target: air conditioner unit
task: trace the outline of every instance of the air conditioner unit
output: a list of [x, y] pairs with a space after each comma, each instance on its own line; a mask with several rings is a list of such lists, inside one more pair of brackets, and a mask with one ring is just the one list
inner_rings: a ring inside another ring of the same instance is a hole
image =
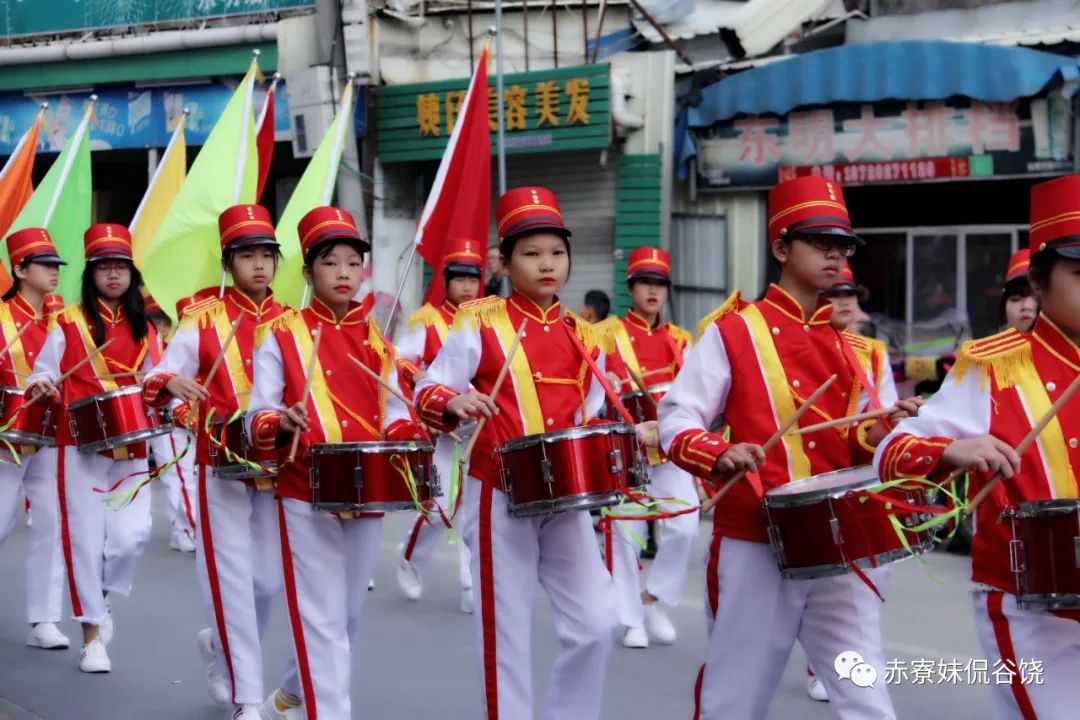
[[335, 102], [330, 70], [327, 66], [317, 66], [299, 70], [292, 70], [287, 78], [288, 102], [290, 121], [293, 132], [293, 155], [298, 158], [311, 157], [319, 145], [335, 116]]

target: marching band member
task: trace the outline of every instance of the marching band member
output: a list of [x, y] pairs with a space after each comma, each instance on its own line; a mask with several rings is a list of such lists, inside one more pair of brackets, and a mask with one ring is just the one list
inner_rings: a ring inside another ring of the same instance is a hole
[[[294, 460], [281, 463], [277, 489], [277, 507], [286, 596], [294, 642], [299, 688], [307, 720], [349, 720], [353, 717], [349, 690], [351, 658], [363, 604], [374, 568], [382, 516], [354, 517], [313, 508], [310, 480], [312, 445], [427, 437], [399, 400], [375, 384], [347, 358], [351, 354], [392, 384], [397, 382], [392, 348], [373, 323], [366, 320], [364, 306], [352, 300], [362, 281], [363, 253], [370, 249], [348, 212], [332, 207], [318, 207], [306, 214], [299, 223], [305, 278], [313, 287], [312, 306], [302, 311], [290, 310], [259, 328], [256, 341], [254, 385], [248, 423], [249, 436], [258, 448], [280, 448], [286, 456], [295, 432], [299, 434], [299, 449]], [[287, 676], [282, 688], [263, 707], [297, 693]], [[321, 337], [310, 377], [307, 368], [316, 333]], [[310, 394], [303, 404], [305, 383], [310, 383]]]
[[[957, 470], [972, 472], [972, 496], [998, 472], [1004, 476], [976, 511], [972, 555], [973, 597], [977, 631], [987, 658], [998, 658], [1014, 675], [994, 686], [993, 701], [996, 718], [1064, 718], [1076, 715], [1075, 678], [1080, 669], [1080, 612], [1019, 608], [1016, 579], [1011, 567], [1011, 523], [1001, 521], [1002, 513], [1025, 501], [1078, 498], [1080, 399], [1067, 402], [1021, 457], [1014, 449], [1080, 372], [1080, 176], [1072, 175], [1035, 185], [1031, 193], [1030, 266], [1028, 278], [1042, 309], [1029, 334], [1012, 328], [991, 337], [965, 343], [951, 372], [917, 417], [904, 420], [878, 448], [874, 462], [882, 479], [925, 478], [940, 482]], [[1024, 682], [1024, 663], [1043, 662], [1041, 682]], [[1072, 558], [1074, 550], [1071, 540], [1060, 552]]]
[[[430, 366], [445, 341], [459, 305], [477, 298], [481, 287], [484, 258], [480, 253], [484, 245], [476, 240], [461, 239], [451, 242], [445, 253], [443, 275], [447, 295], [441, 305], [425, 304], [408, 319], [408, 331], [397, 345], [397, 367], [399, 376], [411, 391], [423, 373], [423, 369]], [[453, 507], [447, 507], [452, 476], [458, 469], [454, 467], [454, 441], [444, 433], [436, 439], [435, 464], [441, 479], [442, 497], [436, 499], [438, 510], [430, 518], [419, 514], [398, 549], [397, 581], [402, 592], [409, 600], [419, 600], [423, 590], [421, 573], [429, 560], [437, 539], [452, 527], [461, 502], [463, 479], [459, 479], [459, 485]], [[458, 541], [458, 549], [462, 612], [472, 613], [473, 600], [469, 550], [466, 544]], [[457, 525], [464, 525], [459, 517]]]
[[[582, 719], [599, 718], [607, 659], [615, 637], [610, 579], [603, 565], [587, 512], [565, 512], [545, 517], [513, 518], [508, 514], [508, 500], [500, 488], [496, 449], [507, 441], [527, 435], [564, 429], [591, 422], [601, 410], [605, 392], [581, 355], [588, 351], [603, 368], [602, 333], [576, 316], [564, 317], [557, 294], [570, 272], [570, 236], [553, 192], [537, 186], [510, 189], [495, 204], [501, 256], [514, 289], [508, 299], [488, 297], [460, 307], [444, 347], [418, 384], [417, 404], [425, 423], [442, 431], [451, 431], [457, 422], [482, 415], [489, 419], [478, 438], [464, 492], [474, 588], [479, 588], [480, 612], [475, 614], [487, 717], [521, 720], [533, 717], [530, 628], [537, 585], [548, 594], [561, 650], [555, 661], [541, 717]], [[518, 328], [524, 321], [526, 329], [496, 397], [490, 396]]]
[[[11, 456], [9, 447], [5, 447], [0, 458], [0, 545], [8, 536], [23, 505], [20, 488], [33, 508], [27, 563], [27, 612], [31, 628], [27, 641], [28, 646], [49, 649], [69, 648], [69, 640], [56, 626], [61, 621], [64, 568], [60, 549], [59, 514], [54, 481], [56, 470], [56, 448], [23, 445], [16, 448], [20, 459]], [[58, 284], [60, 266], [65, 265], [45, 228], [27, 228], [8, 235], [7, 245], [14, 285], [4, 293], [0, 307], [0, 343], [6, 350], [0, 361], [0, 387], [23, 388], [46, 338], [49, 313], [44, 300]]]
[[[57, 437], [58, 455], [57, 481], [62, 548], [67, 571], [73, 617], [84, 625], [79, 667], [84, 672], [109, 672], [112, 666], [105, 647], [112, 637], [112, 620], [106, 597], [108, 593], [130, 594], [136, 563], [150, 537], [150, 489], [137, 492], [148, 476], [145, 441], [94, 454], [78, 450], [67, 418], [60, 418]], [[49, 332], [26, 388], [30, 398], [43, 393], [62, 398], [65, 407], [78, 400], [137, 384], [137, 372], [149, 370], [158, 359], [159, 343], [153, 325], [149, 322], [140, 290], [143, 278], [133, 263], [131, 237], [125, 226], [104, 223], [92, 225], [84, 234], [86, 265], [82, 276], [82, 302], [52, 316]], [[102, 497], [130, 497], [122, 507], [107, 510]], [[54, 384], [70, 369], [75, 369], [58, 390]], [[94, 356], [93, 352], [109, 341], [110, 345]], [[92, 358], [76, 369], [88, 356]]]
[[1010, 328], [1023, 332], [1031, 330], [1039, 311], [1038, 303], [1028, 280], [1031, 252], [1030, 248], [1022, 248], [1012, 255], [1008, 264], [999, 309], [999, 325], [1004, 328]]
[[[640, 588], [638, 562], [640, 551], [637, 539], [646, 537], [645, 521], [622, 521], [614, 522], [619, 541], [613, 544], [612, 568], [620, 622], [625, 629], [622, 639], [623, 646], [634, 648], [648, 647], [650, 639], [661, 644], [672, 644], [676, 638], [676, 630], [659, 602], [674, 607], [680, 603], [690, 554], [699, 524], [697, 513], [685, 513], [661, 521], [659, 546], [644, 589]], [[608, 369], [619, 378], [622, 393], [639, 389], [629, 375], [630, 370], [649, 387], [658, 401], [683, 365], [683, 351], [691, 342], [691, 333], [673, 324], [661, 322], [661, 312], [668, 298], [671, 279], [671, 259], [667, 250], [641, 246], [630, 253], [627, 263], [627, 282], [633, 306], [623, 318], [608, 322], [618, 350], [609, 358]], [[676, 512], [695, 506], [698, 498], [693, 476], [654, 451], [649, 454], [650, 474], [649, 495], [664, 500], [656, 507], [662, 512]], [[622, 511], [639, 515], [647, 510], [639, 505], [627, 502]]]
[[[213, 419], [227, 422], [246, 409], [251, 397], [256, 326], [279, 317], [286, 310], [274, 298], [270, 287], [280, 254], [269, 212], [258, 205], [236, 205], [220, 213], [219, 224], [223, 270], [231, 275], [233, 282], [219, 298], [196, 301], [183, 313], [178, 330], [159, 364], [144, 383], [144, 400], [155, 407], [179, 400], [197, 406], [195, 459], [198, 467], [199, 529], [197, 536], [200, 587], [211, 628], [199, 632], [199, 643], [206, 662], [211, 695], [220, 704], [232, 703], [236, 719], [255, 720], [263, 697], [261, 640], [267, 627], [272, 602], [282, 589], [277, 529], [277, 512], [271, 476], [253, 481], [218, 478], [208, 431]], [[231, 328], [239, 321], [234, 335]]]
[[[862, 395], [875, 372], [869, 356], [830, 326], [833, 305], [819, 294], [835, 282], [846, 258], [855, 253], [857, 243], [839, 185], [813, 175], [784, 182], [769, 194], [769, 249], [781, 268], [779, 283], [770, 286], [760, 301], [744, 305], [736, 295], [703, 322], [703, 332], [659, 409], [661, 442], [672, 460], [691, 473], [723, 481], [747, 471], [715, 509], [713, 537], [707, 563], [708, 652], [695, 686], [696, 718], [764, 718], [795, 639], [801, 642], [814, 666], [831, 669], [838, 654], [855, 648], [871, 666], [884, 667], [879, 624], [880, 600], [859, 578], [852, 574], [808, 580], [789, 580], [780, 573], [767, 537], [761, 499], [764, 491], [795, 480], [868, 462], [876, 443], [888, 432], [884, 424], [868, 421], [855, 428], [841, 427], [801, 436], [786, 436], [765, 455], [761, 447], [810, 395], [833, 374], [838, 377], [807, 414], [803, 424], [850, 415], [863, 405]], [[862, 689], [829, 673], [823, 675], [835, 718], [895, 718], [885, 683]], [[708, 430], [720, 416], [730, 428], [730, 441]]]

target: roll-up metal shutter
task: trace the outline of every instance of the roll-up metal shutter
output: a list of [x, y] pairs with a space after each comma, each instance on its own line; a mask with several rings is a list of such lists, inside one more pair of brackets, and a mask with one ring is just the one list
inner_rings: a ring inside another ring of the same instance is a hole
[[586, 290], [598, 289], [612, 296], [613, 274], [616, 164], [613, 157], [605, 165], [601, 165], [601, 153], [597, 151], [583, 151], [542, 154], [512, 155], [507, 158], [507, 187], [511, 188], [524, 185], [536, 185], [549, 188], [557, 194], [567, 227], [572, 231], [571, 246], [572, 267], [570, 279], [559, 295], [564, 307], [576, 311], [581, 307]]

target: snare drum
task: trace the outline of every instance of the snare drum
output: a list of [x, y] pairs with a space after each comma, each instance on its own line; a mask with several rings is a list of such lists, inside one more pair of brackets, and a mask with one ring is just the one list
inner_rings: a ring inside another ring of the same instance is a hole
[[[212, 419], [210, 430], [209, 455], [217, 477], [221, 479], [240, 480], [251, 480], [276, 476], [278, 464], [277, 450], [261, 450], [252, 446], [246, 436], [245, 413], [240, 413], [232, 422], [226, 423], [224, 415]], [[261, 469], [235, 462], [235, 458], [240, 458], [259, 465]], [[221, 443], [230, 452], [227, 452], [216, 444]]]
[[513, 517], [526, 517], [578, 510], [590, 510], [615, 504], [621, 499], [624, 490], [643, 486], [647, 481], [643, 455], [633, 426], [625, 423], [576, 427], [554, 432], [530, 435], [507, 442], [498, 451], [501, 466], [500, 476], [508, 501], [509, 514]]
[[1017, 603], [1020, 608], [1042, 610], [1080, 609], [1080, 499], [1058, 499], [1052, 500], [1021, 502], [1017, 508], [1010, 508], [1003, 515], [1011, 520], [1013, 539], [1010, 544], [1010, 563], [1017, 582]]
[[162, 423], [160, 415], [144, 405], [141, 396], [141, 387], [136, 385], [120, 388], [73, 402], [68, 408], [70, 429], [77, 448], [85, 452], [99, 452], [144, 441], [152, 437], [170, 432], [173, 427]]
[[30, 445], [38, 447], [51, 446], [55, 444], [56, 425], [58, 409], [51, 401], [43, 400], [27, 405], [23, 388], [11, 387], [0, 387], [0, 426], [10, 426], [0, 434], [0, 438], [15, 445]]
[[410, 469], [415, 483], [416, 500], [422, 503], [438, 497], [440, 493], [438, 474], [434, 464], [432, 443], [423, 442], [357, 442], [333, 444], [318, 444], [311, 447], [310, 483], [313, 508], [335, 512], [363, 512], [408, 510], [416, 508], [416, 504], [403, 475]]
[[[643, 392], [638, 390], [621, 395], [620, 400], [637, 423], [658, 420], [657, 409], [653, 403], [648, 400]], [[658, 403], [671, 387], [671, 383], [659, 383], [648, 388], [654, 402]]]
[[[931, 549], [933, 541], [931, 531], [915, 532], [905, 529], [911, 552], [907, 550], [894, 528], [882, 503], [872, 500], [860, 501], [860, 495], [880, 484], [871, 466], [862, 466], [823, 474], [785, 484], [766, 493], [763, 501], [769, 539], [776, 554], [781, 573], [789, 579], [809, 579], [850, 573], [852, 564], [864, 569], [881, 566]], [[894, 487], [881, 492], [886, 496], [915, 506], [928, 506], [928, 496], [922, 487], [916, 486], [909, 489]], [[905, 528], [917, 526], [930, 515], [892, 509], [893, 513]]]

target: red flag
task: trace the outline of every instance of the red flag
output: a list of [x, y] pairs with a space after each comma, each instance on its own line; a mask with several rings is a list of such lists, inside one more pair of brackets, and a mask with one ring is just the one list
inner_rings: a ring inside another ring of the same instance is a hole
[[275, 129], [274, 99], [277, 81], [275, 78], [269, 89], [259, 118], [256, 130], [257, 135], [256, 142], [258, 157], [258, 182], [256, 196], [256, 202], [261, 198], [269, 173], [274, 149]]
[[452, 238], [487, 238], [490, 213], [491, 153], [488, 105], [487, 70], [488, 51], [486, 46], [481, 54], [439, 167], [435, 181], [424, 208], [415, 239], [418, 252], [435, 271], [426, 294], [427, 302], [439, 302], [443, 294], [442, 272], [445, 243]]

